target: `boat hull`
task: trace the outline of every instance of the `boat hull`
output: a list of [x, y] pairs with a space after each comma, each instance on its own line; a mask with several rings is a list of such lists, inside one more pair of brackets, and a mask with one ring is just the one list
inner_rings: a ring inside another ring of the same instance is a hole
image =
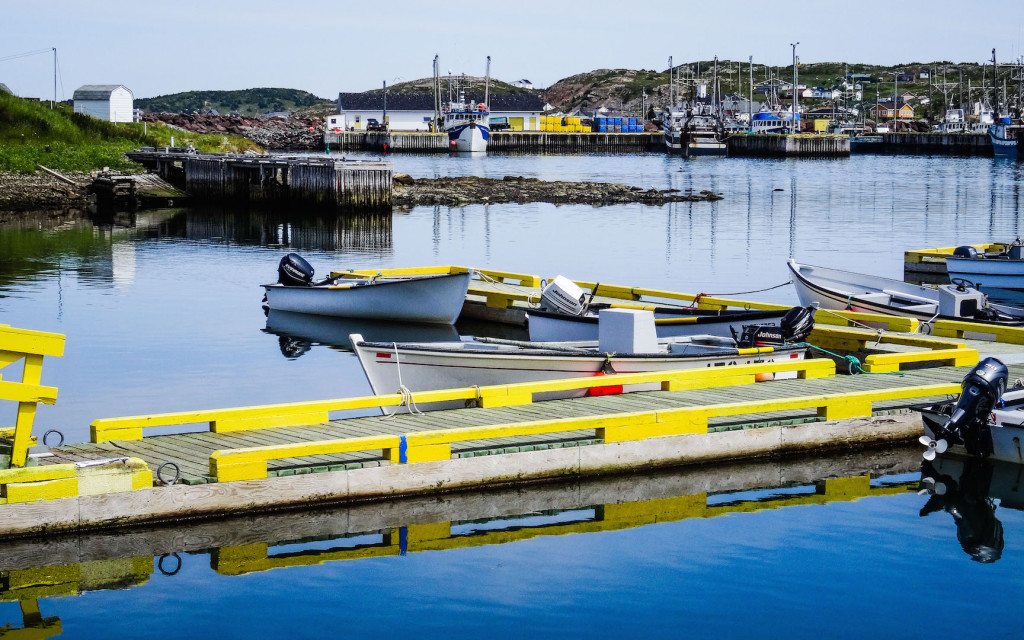
[[461, 152], [481, 152], [486, 151], [490, 133], [489, 128], [481, 123], [474, 122], [460, 125], [448, 130], [450, 143], [454, 145], [455, 149]]
[[958, 258], [950, 257], [946, 259], [947, 270], [951, 279], [962, 278], [976, 284], [977, 288], [987, 295], [1003, 300], [1020, 300], [1024, 294], [1024, 260], [994, 259], [980, 259]]
[[997, 127], [993, 127], [988, 133], [991, 142], [994, 155], [998, 157], [1018, 158], [1018, 140], [1013, 138], [1007, 138], [999, 136], [992, 130]]
[[[684, 337], [699, 335], [710, 335], [724, 337], [732, 337], [734, 331], [738, 336], [742, 331], [744, 325], [757, 324], [768, 324], [777, 325], [786, 311], [772, 312], [747, 312], [724, 315], [691, 315], [680, 313], [663, 312], [655, 310], [656, 333], [658, 338]], [[538, 342], [595, 341], [599, 339], [598, 316], [583, 317], [545, 312], [532, 311], [528, 313], [528, 327], [530, 340]]]
[[[1001, 414], [1006, 413], [998, 410], [993, 413], [997, 416], [997, 423], [990, 423], [990, 428], [992, 447], [992, 453], [985, 458], [991, 460], [1009, 462], [1017, 464], [1024, 464], [1024, 427], [1011, 425], [1003, 423]], [[921, 410], [925, 434], [932, 439], [936, 438], [935, 426], [944, 424], [946, 416], [941, 410], [942, 404]], [[965, 456], [970, 455], [962, 445], [954, 445], [949, 450], [954, 454]]]
[[[563, 354], [553, 355], [496, 353], [484, 351], [440, 350], [412, 349], [379, 343], [368, 344], [353, 336], [353, 346], [375, 395], [393, 394], [404, 387], [412, 392], [576, 378], [587, 378], [600, 375], [607, 362], [604, 356]], [[611, 364], [615, 373], [628, 373], [705, 368], [762, 362], [788, 361], [805, 357], [805, 348], [787, 347], [767, 353], [745, 355], [657, 356], [612, 357]], [[540, 400], [586, 396], [585, 390], [537, 394]], [[432, 410], [465, 405], [462, 401], [433, 403], [417, 407]], [[661, 385], [633, 385], [624, 390], [631, 391], [658, 389]]]
[[318, 315], [366, 319], [374, 319], [407, 322], [454, 324], [461, 311], [472, 274], [466, 273], [391, 280], [379, 280], [371, 284], [342, 285], [338, 287], [296, 287], [277, 284], [265, 286], [269, 309]]

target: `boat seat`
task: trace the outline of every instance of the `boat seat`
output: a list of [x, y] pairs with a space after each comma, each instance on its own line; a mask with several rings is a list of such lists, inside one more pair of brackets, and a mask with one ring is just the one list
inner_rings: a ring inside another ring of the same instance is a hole
[[851, 301], [860, 301], [884, 304], [889, 304], [891, 296], [886, 293], [865, 293], [851, 296]]
[[883, 292], [897, 299], [912, 301], [916, 301], [923, 304], [936, 304], [936, 300], [922, 296], [893, 290], [887, 289]]
[[933, 302], [929, 304], [926, 304], [899, 306], [899, 310], [914, 312], [929, 314], [935, 314], [937, 310], [937, 304]]

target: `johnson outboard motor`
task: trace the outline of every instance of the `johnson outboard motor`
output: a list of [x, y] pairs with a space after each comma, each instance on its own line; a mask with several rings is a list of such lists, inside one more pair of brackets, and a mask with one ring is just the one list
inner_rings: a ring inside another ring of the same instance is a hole
[[283, 285], [290, 286], [311, 286], [314, 274], [314, 269], [306, 260], [296, 253], [289, 253], [280, 260], [278, 270], [279, 278], [278, 282]]
[[781, 319], [779, 325], [744, 325], [742, 334], [737, 340], [740, 347], [745, 348], [760, 346], [803, 342], [810, 335], [814, 325], [814, 307], [798, 307], [791, 308]]
[[922, 436], [919, 441], [927, 447], [923, 457], [927, 460], [932, 460], [947, 449], [952, 444], [963, 444], [971, 455], [986, 456], [992, 453], [992, 443], [989, 422], [989, 415], [1006, 390], [1009, 374], [1006, 365], [996, 358], [989, 357], [981, 361], [964, 379], [960, 397], [945, 423], [931, 424], [935, 437]]

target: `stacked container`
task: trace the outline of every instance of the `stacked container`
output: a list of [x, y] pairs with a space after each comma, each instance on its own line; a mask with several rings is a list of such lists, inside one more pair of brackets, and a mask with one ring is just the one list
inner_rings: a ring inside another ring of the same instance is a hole
[[563, 116], [549, 115], [547, 116], [541, 116], [541, 130], [547, 132], [580, 133], [593, 131], [590, 125], [583, 125], [582, 120], [579, 116]]

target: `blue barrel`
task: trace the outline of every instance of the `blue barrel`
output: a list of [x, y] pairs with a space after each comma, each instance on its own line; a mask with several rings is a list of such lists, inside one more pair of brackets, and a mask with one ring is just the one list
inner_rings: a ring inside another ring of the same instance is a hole
[[628, 118], [628, 124], [631, 126], [636, 126], [637, 124], [637, 120], [635, 117], [632, 117]]
[[599, 133], [605, 133], [609, 130], [607, 124], [602, 123], [597, 126], [597, 129]]
[[607, 118], [605, 117], [598, 117], [595, 119], [595, 123], [599, 126], [605, 126], [607, 123]]
[[624, 124], [623, 119], [622, 117], [616, 117], [615, 120], [615, 124], [619, 126], [623, 125]]

